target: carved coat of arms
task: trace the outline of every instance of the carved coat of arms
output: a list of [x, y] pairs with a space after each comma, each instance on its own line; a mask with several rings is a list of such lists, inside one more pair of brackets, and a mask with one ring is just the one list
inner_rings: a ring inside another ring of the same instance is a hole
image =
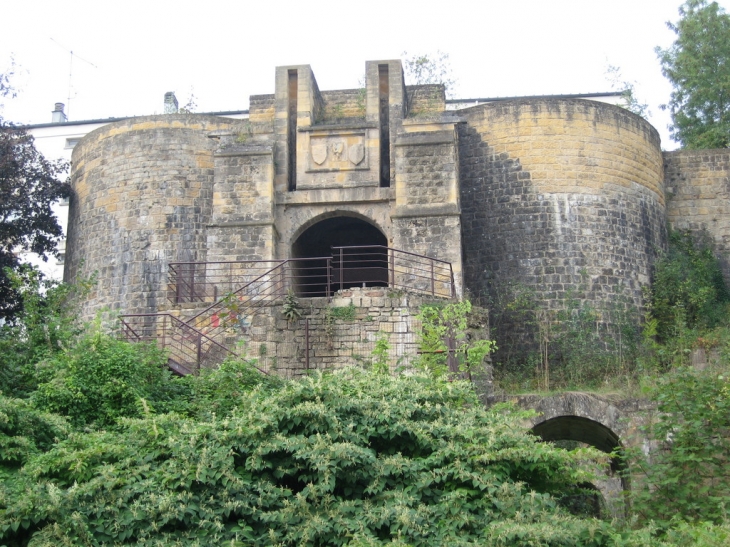
[[365, 149], [363, 144], [357, 143], [349, 147], [348, 153], [348, 157], [351, 162], [355, 165], [360, 164], [363, 160], [365, 156]]
[[322, 165], [327, 158], [328, 148], [326, 142], [318, 142], [311, 145], [311, 156], [314, 162], [318, 165]]

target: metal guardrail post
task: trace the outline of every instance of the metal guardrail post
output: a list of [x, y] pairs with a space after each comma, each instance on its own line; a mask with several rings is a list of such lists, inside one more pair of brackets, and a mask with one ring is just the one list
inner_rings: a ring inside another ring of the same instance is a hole
[[431, 295], [434, 296], [435, 290], [434, 268], [434, 261], [430, 259], [430, 264], [431, 284]]
[[180, 303], [180, 285], [176, 271], [174, 266], [170, 264], [171, 278], [175, 288], [175, 294], [174, 303]]
[[284, 295], [287, 291], [286, 286], [286, 269], [290, 266], [288, 261], [282, 264], [281, 268], [279, 272], [279, 279], [276, 283], [279, 287], [278, 291], [280, 295]]
[[163, 317], [162, 332], [162, 345], [161, 343], [163, 350], [166, 346], [167, 342], [167, 317], [165, 317], [164, 319]]
[[228, 287], [226, 292], [229, 293], [233, 291], [233, 276], [232, 272], [233, 264], [229, 262], [228, 267], [228, 277], [227, 281]]
[[451, 285], [451, 295], [452, 299], [456, 298], [456, 290], [453, 269], [450, 263], [449, 264], [450, 273]]
[[389, 277], [390, 279], [389, 284], [392, 289], [395, 289], [395, 250], [388, 248], [387, 251], [389, 255], [390, 260], [389, 261], [390, 265], [389, 272]]
[[332, 263], [331, 265], [332, 260], [329, 256], [326, 261], [327, 266], [326, 269], [327, 289], [326, 294], [327, 298], [330, 298], [332, 294], [331, 287]]
[[340, 281], [340, 291], [344, 290], [343, 289], [344, 272], [343, 265], [344, 265], [343, 260], [344, 260], [343, 255], [343, 250], [344, 249], [340, 248], [340, 271], [339, 275]]
[[305, 318], [305, 364], [307, 373], [310, 369], [310, 358], [309, 353], [310, 343], [309, 322], [309, 318]]
[[197, 368], [199, 371], [201, 365], [202, 343], [202, 336], [198, 333], [196, 338], [197, 340], [197, 346], [196, 351], [197, 349], [196, 364]]

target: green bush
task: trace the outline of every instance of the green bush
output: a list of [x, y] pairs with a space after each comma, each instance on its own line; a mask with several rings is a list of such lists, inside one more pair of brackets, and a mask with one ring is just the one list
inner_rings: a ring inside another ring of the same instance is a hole
[[647, 521], [653, 521], [664, 528], [670, 528], [675, 520], [694, 522], [705, 521], [720, 524], [726, 522], [730, 491], [730, 473], [727, 468], [730, 455], [730, 380], [727, 375], [714, 370], [698, 371], [691, 368], [680, 368], [663, 375], [651, 394], [657, 405], [656, 421], [646, 432], [658, 445], [648, 462], [640, 457], [633, 466], [636, 473], [643, 471], [644, 476], [637, 480], [633, 493], [635, 513]]
[[656, 264], [654, 277], [650, 293], [650, 316], [655, 322], [654, 329], [659, 342], [666, 342], [677, 336], [682, 328], [711, 328], [727, 321], [728, 304], [730, 300], [730, 292], [725, 284], [719, 262], [714, 253], [712, 242], [709, 235], [705, 233], [698, 234], [687, 231], [670, 231], [668, 251]]
[[579, 519], [564, 512], [555, 500], [574, 485], [587, 479], [575, 454], [538, 441], [520, 425], [525, 415], [505, 406], [484, 410], [467, 383], [439, 381], [420, 376], [394, 377], [349, 369], [336, 374], [314, 376], [286, 383], [281, 389], [256, 388], [240, 394], [240, 404], [224, 419], [195, 421], [176, 415], [147, 415], [141, 419], [122, 419], [118, 430], [74, 434], [47, 453], [37, 455], [22, 469], [23, 491], [7, 489], [0, 497], [0, 544], [17, 545], [367, 545], [610, 545], [610, 528], [598, 521]]
[[7, 398], [0, 393], [0, 470], [18, 468], [34, 455], [51, 449], [57, 441], [64, 438], [68, 435], [70, 428], [64, 419], [58, 416], [40, 411], [34, 408], [27, 400]]
[[[472, 339], [468, 334], [469, 318], [473, 308], [469, 299], [443, 305], [429, 304], [423, 306], [417, 317], [421, 324], [419, 336], [419, 348], [420, 354], [415, 366], [436, 378], [444, 377], [448, 375], [467, 378], [471, 369], [481, 366], [485, 357], [496, 349], [495, 341], [480, 339]], [[454, 359], [449, 360], [450, 354]]]
[[100, 333], [95, 333], [81, 338], [73, 348], [45, 361], [38, 366], [37, 373], [40, 385], [30, 398], [38, 409], [66, 416], [74, 426], [94, 425], [98, 427], [112, 426], [120, 417], [142, 416], [143, 411], [139, 400], [145, 399], [154, 406], [163, 407], [172, 400], [174, 393], [168, 393], [172, 380], [166, 366], [167, 358], [157, 347], [143, 344], [131, 344]]
[[6, 396], [25, 397], [36, 388], [35, 366], [38, 362], [64, 351], [71, 346], [83, 328], [73, 307], [69, 305], [69, 301], [74, 295], [87, 289], [90, 281], [74, 286], [44, 279], [39, 271], [27, 265], [23, 265], [17, 272], [6, 271], [14, 291], [19, 294], [23, 304], [22, 309], [13, 321], [0, 326], [0, 389]]
[[222, 417], [226, 416], [241, 404], [243, 395], [257, 387], [263, 391], [275, 389], [283, 384], [283, 380], [276, 375], [264, 375], [248, 361], [236, 358], [230, 358], [220, 364], [217, 369], [202, 369], [199, 376], [188, 376], [174, 381], [185, 386], [178, 391], [184, 392], [177, 397], [177, 407], [173, 400], [164, 408], [200, 419], [210, 419], [215, 416]]

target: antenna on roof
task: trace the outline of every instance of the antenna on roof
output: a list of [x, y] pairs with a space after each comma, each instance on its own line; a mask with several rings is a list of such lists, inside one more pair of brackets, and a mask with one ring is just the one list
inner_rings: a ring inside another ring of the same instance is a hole
[[98, 69], [98, 66], [91, 62], [81, 57], [76, 54], [69, 48], [51, 37], [50, 39], [57, 45], [63, 49], [69, 52], [70, 56], [69, 71], [69, 83], [66, 115], [67, 119], [70, 119], [70, 114], [72, 94], [72, 79], [73, 61], [74, 57], [84, 62], [93, 67]]

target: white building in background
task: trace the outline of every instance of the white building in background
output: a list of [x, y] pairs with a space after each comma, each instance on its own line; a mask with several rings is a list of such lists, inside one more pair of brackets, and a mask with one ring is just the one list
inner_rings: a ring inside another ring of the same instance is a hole
[[[64, 103], [55, 103], [51, 123], [29, 125], [24, 127], [34, 138], [36, 149], [50, 160], [63, 159], [70, 163], [74, 146], [87, 134], [107, 124], [132, 117], [133, 116], [79, 121], [68, 121], [64, 111]], [[625, 97], [619, 92], [517, 97], [509, 97], [447, 100], [447, 110], [455, 110], [486, 103], [518, 99], [557, 98], [585, 99], [612, 104], [621, 104]], [[65, 237], [59, 244], [59, 258], [50, 257], [46, 263], [35, 254], [27, 253], [24, 257], [26, 261], [37, 265], [44, 274], [60, 281], [63, 277], [65, 249]], [[55, 205], [54, 210], [65, 233], [68, 219], [68, 200]], [[178, 103], [173, 92], [167, 92], [164, 97], [163, 113], [174, 113], [178, 111]], [[204, 114], [237, 119], [248, 119], [249, 110], [239, 110], [236, 111], [212, 112]]]

